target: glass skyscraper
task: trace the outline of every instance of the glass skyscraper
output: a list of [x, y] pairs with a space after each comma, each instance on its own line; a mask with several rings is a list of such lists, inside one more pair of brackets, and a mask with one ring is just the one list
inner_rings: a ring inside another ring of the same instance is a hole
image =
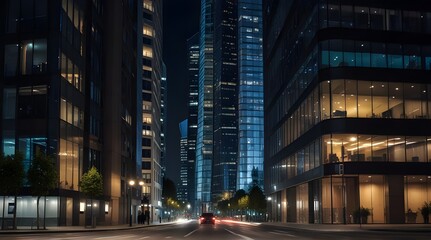
[[199, 38], [200, 34], [197, 33], [187, 40], [188, 52], [188, 73], [189, 87], [188, 110], [188, 119], [187, 146], [188, 150], [187, 154], [188, 162], [188, 170], [187, 174], [188, 178], [188, 185], [187, 187], [188, 197], [187, 201], [194, 207], [190, 208], [195, 211], [195, 187], [196, 180], [195, 176], [196, 144], [197, 131], [198, 109], [198, 92], [199, 70]]
[[214, 94], [214, 113], [213, 117], [214, 121], [213, 129], [214, 133], [213, 138], [213, 159], [212, 182], [212, 191], [211, 189], [212, 200], [215, 201], [227, 193], [232, 195], [236, 190], [237, 155], [238, 149], [238, 97], [237, 90], [238, 74], [237, 25], [238, 21], [236, 0], [227, 0], [223, 1], [215, 1], [213, 14], [214, 18]]
[[262, 0], [238, 0], [238, 67], [239, 71], [238, 76], [239, 80], [238, 103], [238, 123], [239, 135], [237, 173], [237, 180], [236, 189], [243, 189], [247, 191], [251, 186], [257, 185], [263, 190], [263, 145], [263, 129], [264, 125], [263, 108], [263, 53], [262, 46], [263, 42], [262, 15]]
[[213, 0], [201, 0], [201, 7], [200, 30], [200, 45], [199, 68], [199, 83], [198, 118], [198, 123], [196, 147], [196, 205], [195, 207], [197, 212], [202, 212], [208, 209], [211, 198], [212, 161], [213, 159], [213, 73], [213, 20]]

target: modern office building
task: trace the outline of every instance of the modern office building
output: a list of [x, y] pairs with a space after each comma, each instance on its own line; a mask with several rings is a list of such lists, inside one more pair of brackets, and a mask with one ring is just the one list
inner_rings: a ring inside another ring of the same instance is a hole
[[143, 26], [142, 30], [143, 34], [142, 67], [142, 108], [143, 112], [142, 143], [142, 176], [144, 183], [142, 190], [143, 205], [150, 211], [151, 216], [150, 221], [158, 221], [158, 216], [162, 215], [162, 173], [163, 169], [161, 163], [162, 141], [162, 107], [162, 87], [163, 77], [166, 77], [162, 57], [162, 11], [163, 5], [162, 1], [156, 0], [144, 0], [142, 9], [143, 13]]
[[[431, 201], [431, 85], [429, 81], [431, 74], [431, 6], [427, 1], [380, 1], [314, 0], [276, 1], [264, 0], [264, 15], [265, 125], [265, 190], [269, 197], [270, 217], [274, 221], [305, 223], [386, 223], [424, 222], [418, 210], [425, 201]], [[367, 208], [370, 214], [361, 220], [355, 216], [360, 208]]]
[[207, 211], [211, 204], [211, 187], [213, 155], [213, 77], [213, 47], [213, 31], [213, 6], [214, 8], [213, 0], [201, 0], [200, 32], [199, 69], [198, 110], [198, 123], [196, 145], [196, 162], [195, 166], [196, 178], [196, 187], [195, 212], [199, 213]]
[[[263, 188], [263, 75], [262, 44], [262, 5], [260, 0], [227, 1], [202, 1], [201, 12], [200, 53], [198, 131], [196, 159], [196, 174], [198, 200], [205, 195], [205, 203], [211, 202], [215, 204], [221, 199], [231, 197], [239, 189], [249, 190], [251, 186], [258, 185]], [[204, 152], [201, 146], [209, 146]], [[206, 162], [202, 160], [205, 152]], [[202, 169], [206, 170], [205, 174], [201, 173]], [[206, 209], [200, 205], [202, 211]]]
[[188, 200], [188, 183], [189, 179], [188, 172], [188, 146], [187, 142], [188, 138], [188, 119], [185, 119], [179, 124], [180, 138], [180, 181], [177, 186], [177, 200], [181, 202], [187, 202]]
[[237, 0], [227, 0], [225, 1], [214, 1], [214, 9], [213, 13], [214, 19], [214, 27], [213, 78], [214, 93], [213, 100], [213, 147], [212, 180], [211, 198], [214, 203], [222, 196], [227, 193], [232, 196], [236, 189], [238, 141], [238, 99], [237, 88], [238, 74], [237, 25], [238, 21]]
[[[188, 163], [188, 169], [187, 173], [188, 177], [188, 185], [187, 189], [188, 197], [187, 202], [191, 204], [191, 206], [195, 206], [195, 186], [196, 181], [195, 176], [196, 145], [197, 130], [198, 108], [198, 92], [199, 70], [199, 33], [197, 33], [187, 40], [188, 54], [188, 79], [189, 83], [188, 112], [188, 116], [187, 145], [188, 149], [187, 153]], [[192, 207], [190, 208], [193, 210], [196, 208]]]
[[[47, 197], [54, 204], [47, 212], [49, 225], [83, 225], [87, 214], [85, 198], [80, 197], [78, 184], [81, 176], [90, 166], [97, 166], [104, 178], [104, 201], [100, 200], [96, 211], [99, 224], [119, 224], [128, 223], [130, 210], [135, 220], [143, 196], [148, 199], [147, 205], [154, 219], [161, 205], [161, 126], [160, 119], [161, 99], [160, 82], [163, 74], [161, 57], [162, 1], [130, 1], [124, 5], [119, 2], [64, 0], [52, 5], [45, 1], [2, 1], [2, 36], [1, 49], [3, 116], [1, 138], [5, 155], [20, 151], [25, 153], [25, 168], [28, 169], [34, 154], [41, 151], [56, 155], [60, 183], [57, 196]], [[24, 208], [27, 200], [32, 202], [31, 197], [23, 196], [17, 204], [27, 215], [19, 216], [25, 226], [33, 213]], [[138, 187], [129, 188], [128, 180], [142, 178], [146, 179], [142, 190], [145, 195], [139, 196]], [[128, 206], [129, 198], [137, 199]], [[142, 56], [137, 57], [136, 52], [142, 52]], [[136, 31], [142, 27], [142, 35]]]
[[[142, 4], [137, 1], [130, 1], [124, 5], [119, 1], [98, 1], [66, 0], [58, 1], [36, 0], [19, 1], [9, 0], [0, 2], [1, 15], [0, 20], [0, 73], [1, 115], [2, 121], [0, 122], [2, 151], [7, 156], [19, 151], [24, 153], [24, 166], [27, 171], [36, 152], [44, 152], [55, 156], [59, 183], [58, 188], [46, 198], [47, 225], [57, 226], [84, 225], [90, 213], [84, 195], [80, 193], [79, 182], [82, 174], [95, 165], [103, 175], [104, 185], [103, 197], [94, 200], [93, 211], [99, 224], [128, 224], [130, 207], [126, 204], [129, 197], [127, 179], [136, 178], [137, 154], [137, 100], [140, 70], [135, 53], [140, 51], [141, 47], [137, 45], [137, 10]], [[17, 208], [18, 224], [30, 226], [36, 215], [35, 198], [24, 194], [29, 190], [25, 188], [15, 204], [13, 198], [6, 198], [7, 205], [12, 204]], [[3, 218], [10, 218], [12, 214], [7, 214]]]
[[263, 51], [262, 46], [263, 42], [262, 13], [262, 0], [238, 0], [238, 7], [238, 90], [238, 156], [236, 189], [243, 189], [248, 191], [252, 185], [257, 185], [264, 190], [263, 150], [264, 144], [264, 136], [263, 73]]

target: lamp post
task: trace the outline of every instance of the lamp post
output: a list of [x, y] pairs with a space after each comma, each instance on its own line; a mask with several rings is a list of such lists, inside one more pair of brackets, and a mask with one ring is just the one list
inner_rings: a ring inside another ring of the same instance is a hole
[[[135, 184], [135, 180], [129, 180], [128, 185], [129, 183], [129, 190], [130, 188], [129, 195], [129, 225], [131, 228], [132, 224], [132, 188]], [[139, 185], [140, 185], [142, 189], [142, 187], [144, 184], [143, 180], [139, 181]]]
[[135, 182], [134, 180], [130, 180], [129, 183], [129, 190], [130, 188], [129, 195], [129, 225], [131, 228], [132, 224], [132, 205], [131, 201], [132, 197], [132, 187], [134, 186]]

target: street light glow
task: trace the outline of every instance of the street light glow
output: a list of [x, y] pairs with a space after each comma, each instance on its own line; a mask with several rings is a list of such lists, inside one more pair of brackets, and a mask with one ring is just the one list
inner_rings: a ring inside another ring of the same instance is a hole
[[134, 180], [130, 180], [129, 183], [129, 185], [133, 186], [135, 183], [135, 181]]

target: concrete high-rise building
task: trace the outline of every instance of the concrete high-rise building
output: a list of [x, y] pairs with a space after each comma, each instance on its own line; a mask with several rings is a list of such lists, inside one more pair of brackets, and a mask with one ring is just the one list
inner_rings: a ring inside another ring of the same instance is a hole
[[[264, 0], [264, 13], [265, 127], [265, 191], [269, 196], [270, 218], [275, 221], [305, 223], [399, 223], [424, 222], [420, 213], [413, 220], [409, 214], [409, 209], [415, 211], [431, 199], [431, 127], [431, 85], [429, 81], [431, 66], [431, 8], [427, 1], [348, 1], [314, 0], [274, 1]], [[360, 208], [366, 208], [370, 214], [362, 218], [358, 214]]]
[[162, 16], [163, 2], [158, 0], [143, 0], [143, 20], [142, 28], [143, 38], [142, 61], [142, 108], [143, 112], [142, 143], [142, 177], [145, 183], [142, 187], [143, 203], [150, 212], [151, 217], [149, 221], [158, 221], [158, 216], [162, 216], [162, 174], [163, 170], [161, 160], [163, 147], [162, 120], [164, 116], [162, 112], [166, 106], [162, 100], [162, 96], [167, 92], [162, 92], [165, 88], [162, 89], [163, 78], [167, 76], [162, 59]]
[[194, 210], [196, 196], [195, 187], [196, 180], [195, 177], [196, 144], [197, 131], [198, 109], [198, 92], [199, 70], [199, 33], [197, 33], [187, 40], [188, 52], [188, 75], [189, 87], [188, 110], [188, 117], [187, 144], [188, 150], [187, 154], [188, 162], [188, 169], [187, 173], [188, 179], [188, 185], [187, 189], [188, 197], [187, 202], [191, 204], [192, 208], [190, 209]]
[[238, 76], [238, 142], [237, 184], [236, 189], [243, 189], [247, 191], [255, 184], [264, 190], [263, 150], [264, 143], [263, 133], [264, 135], [263, 86], [263, 51], [262, 46], [263, 42], [262, 13], [262, 0], [238, 0], [238, 67], [239, 71]]

